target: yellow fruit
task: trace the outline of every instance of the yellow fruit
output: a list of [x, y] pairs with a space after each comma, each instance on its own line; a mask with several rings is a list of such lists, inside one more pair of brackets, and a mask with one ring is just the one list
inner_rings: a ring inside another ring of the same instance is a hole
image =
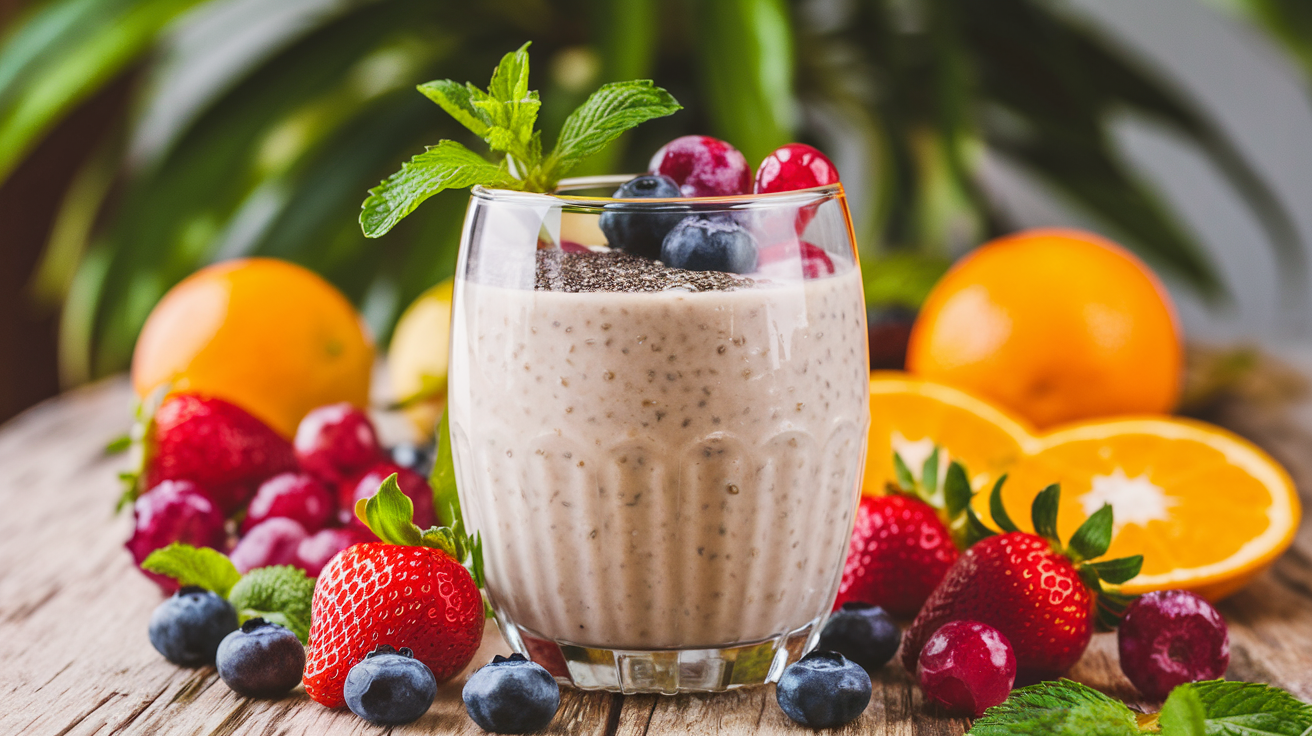
[[254, 258], [227, 261], [206, 267], [174, 286], [152, 310], [137, 340], [132, 363], [132, 381], [137, 394], [144, 398], [165, 384], [174, 392], [193, 392], [222, 398], [237, 404], [285, 436], [292, 437], [301, 418], [314, 407], [344, 401], [367, 408], [374, 351], [372, 341], [356, 310], [340, 292], [319, 276], [300, 266], [276, 259]]
[[[1132, 595], [1160, 589], [1189, 589], [1214, 601], [1235, 592], [1272, 563], [1292, 542], [1301, 515], [1300, 503], [1292, 482], [1284, 469], [1259, 448], [1223, 429], [1195, 421], [1160, 418], [1122, 418], [1066, 426], [1028, 442], [1028, 452], [1011, 468], [1001, 496], [1009, 515], [1020, 528], [1031, 531], [1029, 508], [1034, 496], [1049, 483], [1061, 483], [1062, 493], [1058, 529], [1063, 540], [1104, 503], [1112, 503], [1116, 527], [1108, 558], [1144, 554], [1143, 572], [1121, 588]], [[989, 521], [987, 491], [976, 496], [973, 504], [983, 520]]]
[[898, 452], [918, 478], [923, 463], [937, 445], [940, 449], [940, 478], [951, 460], [958, 460], [967, 468], [976, 487], [989, 483], [1018, 459], [1030, 434], [1023, 424], [996, 408], [957, 389], [897, 372], [877, 372], [872, 374], [870, 385], [871, 420], [863, 492], [872, 495], [883, 494], [887, 483], [895, 482], [892, 454]]
[[1142, 262], [1120, 247], [1093, 234], [1070, 230], [1031, 230], [985, 244], [957, 263], [931, 291], [914, 325], [908, 346], [907, 369], [916, 375], [953, 385], [1000, 405], [1041, 428], [1072, 421], [1116, 415], [1166, 413], [1174, 408], [1180, 391], [1183, 357], [1174, 311], [1166, 291]]
[[389, 349], [388, 366], [394, 396], [420, 432], [426, 436], [431, 435], [445, 405], [450, 329], [454, 280], [448, 279], [422, 293], [403, 313], [395, 328]]

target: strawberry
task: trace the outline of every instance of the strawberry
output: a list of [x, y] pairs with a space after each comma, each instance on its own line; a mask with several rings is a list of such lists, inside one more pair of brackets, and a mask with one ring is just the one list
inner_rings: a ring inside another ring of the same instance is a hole
[[916, 614], [960, 554], [953, 534], [945, 523], [960, 518], [972, 492], [964, 468], [958, 463], [951, 463], [941, 489], [938, 482], [939, 452], [936, 448], [924, 465], [921, 482], [916, 482], [900, 456], [893, 456], [900, 485], [888, 485], [888, 495], [863, 497], [858, 508], [847, 559], [834, 609], [851, 600], [879, 605], [895, 616], [911, 618]]
[[479, 543], [463, 536], [459, 525], [421, 530], [413, 523], [414, 505], [399, 487], [395, 473], [384, 480], [375, 496], [357, 503], [356, 513], [383, 542], [358, 544], [345, 549], [326, 564], [316, 582], [311, 611], [311, 625], [304, 680], [307, 695], [331, 709], [344, 706], [343, 687], [349, 670], [379, 645], [411, 648], [415, 658], [427, 665], [439, 683], [457, 674], [469, 663], [481, 641], [484, 622], [484, 603], [474, 576], [461, 562], [470, 557], [475, 575], [481, 568]]
[[1004, 509], [1000, 495], [1005, 476], [994, 485], [990, 501], [993, 520], [1004, 533], [997, 535], [987, 528], [968, 510], [969, 524], [975, 536], [982, 537], [961, 556], [935, 590], [903, 637], [902, 660], [908, 671], [914, 671], [922, 647], [941, 626], [951, 621], [972, 620], [994, 627], [1011, 642], [1019, 671], [1031, 678], [1044, 678], [1064, 673], [1081, 657], [1091, 638], [1096, 617], [1105, 623], [1114, 623], [1116, 614], [1122, 612], [1130, 599], [1103, 589], [1103, 582], [1120, 584], [1136, 576], [1142, 567], [1142, 555], [1092, 563], [1107, 552], [1113, 532], [1113, 508], [1107, 504], [1088, 518], [1064, 546], [1057, 534], [1056, 523], [1061, 488], [1054, 483], [1035, 497], [1031, 513], [1036, 534], [1019, 531]]
[[272, 476], [298, 469], [292, 445], [272, 429], [241, 408], [221, 399], [181, 393], [168, 396], [151, 416], [143, 437], [144, 467], [140, 475], [127, 477], [136, 485], [127, 492], [129, 497], [135, 497], [135, 490], [153, 488], [164, 480], [185, 480], [193, 482], [227, 516], [248, 504], [261, 483]]

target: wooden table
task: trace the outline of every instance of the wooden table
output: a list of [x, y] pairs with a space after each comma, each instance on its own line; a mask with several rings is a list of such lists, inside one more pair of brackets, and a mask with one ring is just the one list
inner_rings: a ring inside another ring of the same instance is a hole
[[[278, 701], [247, 700], [233, 694], [210, 667], [195, 670], [173, 667], [152, 649], [146, 634], [148, 616], [160, 599], [157, 588], [134, 570], [123, 545], [131, 530], [128, 515], [113, 516], [113, 503], [119, 492], [115, 474], [125, 461], [104, 456], [102, 447], [128, 425], [131, 400], [126, 381], [118, 379], [87, 387], [42, 404], [0, 428], [0, 734], [342, 734], [382, 732], [346, 711], [330, 711], [309, 700], [300, 689]], [[1274, 683], [1312, 701], [1312, 535], [1305, 524], [1294, 548], [1252, 586], [1221, 605], [1231, 627], [1231, 678]], [[563, 691], [562, 706], [548, 732], [574, 734], [745, 734], [805, 733], [781, 715], [771, 686], [720, 695], [667, 697]], [[894, 662], [877, 675], [872, 703], [861, 718], [841, 731], [854, 734], [962, 734], [969, 725], [927, 706], [903, 669]], [[1312, 437], [1279, 417], [1242, 409], [1226, 413], [1225, 422], [1263, 444], [1287, 465], [1305, 493], [1312, 488]], [[1070, 676], [1132, 702], [1136, 694], [1118, 670], [1114, 634], [1100, 634]], [[459, 696], [463, 676], [441, 688], [435, 706], [415, 724], [393, 729], [393, 733], [479, 734], [480, 730], [466, 717]], [[475, 664], [507, 649], [491, 625]]]

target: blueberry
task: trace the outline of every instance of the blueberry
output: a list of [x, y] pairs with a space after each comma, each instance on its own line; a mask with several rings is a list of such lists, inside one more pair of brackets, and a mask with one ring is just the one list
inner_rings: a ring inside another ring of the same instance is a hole
[[184, 587], [156, 607], [150, 618], [148, 633], [152, 645], [169, 661], [182, 666], [201, 666], [214, 663], [217, 651], [224, 637], [238, 628], [236, 611], [225, 599], [210, 591], [197, 587]]
[[398, 651], [387, 645], [380, 645], [349, 671], [343, 691], [345, 701], [352, 712], [371, 723], [382, 725], [397, 725], [413, 722], [427, 712], [435, 698], [437, 685], [435, 678], [428, 666], [414, 658], [412, 650], [403, 647]]
[[[622, 249], [630, 253], [653, 259], [660, 257], [662, 243], [666, 236], [680, 221], [686, 213], [686, 208], [675, 206], [660, 208], [653, 206], [613, 204], [606, 206], [606, 210], [600, 217], [599, 225], [611, 247]], [[679, 186], [670, 178], [659, 175], [643, 175], [626, 182], [612, 196], [622, 199], [677, 198], [681, 196]]]
[[305, 650], [299, 639], [288, 629], [260, 618], [251, 618], [237, 630], [227, 635], [219, 645], [216, 661], [218, 673], [225, 684], [242, 696], [254, 698], [277, 698], [287, 693], [301, 681], [305, 666]]
[[437, 450], [433, 444], [400, 443], [391, 448], [390, 453], [393, 463], [412, 470], [422, 476], [427, 477], [431, 474], [434, 464]]
[[864, 711], [870, 700], [872, 692], [872, 683], [866, 671], [837, 652], [814, 651], [786, 668], [777, 685], [776, 694], [780, 707], [789, 718], [801, 725], [816, 729], [840, 726], [856, 719]]
[[758, 256], [755, 238], [742, 226], [729, 217], [712, 217], [696, 215], [687, 217], [678, 223], [667, 235], [661, 247], [661, 259], [667, 266], [696, 271], [717, 271], [735, 273], [750, 273], [756, 269]]
[[901, 630], [883, 608], [865, 602], [849, 601], [831, 616], [822, 632], [818, 645], [818, 649], [838, 652], [872, 674], [887, 663], [897, 651], [901, 640]]
[[498, 655], [488, 664], [471, 675], [463, 688], [462, 697], [469, 715], [474, 722], [486, 731], [505, 734], [525, 733], [543, 728], [550, 723], [560, 704], [559, 687], [553, 677], [541, 666], [524, 658], [521, 654], [512, 654], [509, 658]]

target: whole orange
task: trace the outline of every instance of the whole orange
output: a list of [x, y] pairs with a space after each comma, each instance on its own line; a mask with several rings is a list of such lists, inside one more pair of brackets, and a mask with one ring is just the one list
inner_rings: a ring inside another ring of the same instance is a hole
[[350, 302], [328, 282], [301, 266], [275, 259], [252, 258], [226, 261], [202, 269], [174, 286], [152, 310], [137, 340], [132, 365], [133, 386], [140, 397], [146, 397], [162, 385], [170, 384], [170, 391], [188, 391], [219, 397], [237, 404], [285, 436], [292, 437], [300, 420], [311, 408], [344, 400], [363, 408], [367, 406], [374, 347], [366, 327]]
[[1182, 346], [1175, 311], [1163, 286], [1143, 263], [1121, 247], [1094, 234], [1073, 230], [1032, 230], [991, 241], [959, 261], [931, 291], [911, 332], [906, 368], [920, 376], [948, 383], [1003, 405], [1039, 427], [1088, 418], [1122, 414], [1167, 413], [1175, 406], [1181, 386]]

